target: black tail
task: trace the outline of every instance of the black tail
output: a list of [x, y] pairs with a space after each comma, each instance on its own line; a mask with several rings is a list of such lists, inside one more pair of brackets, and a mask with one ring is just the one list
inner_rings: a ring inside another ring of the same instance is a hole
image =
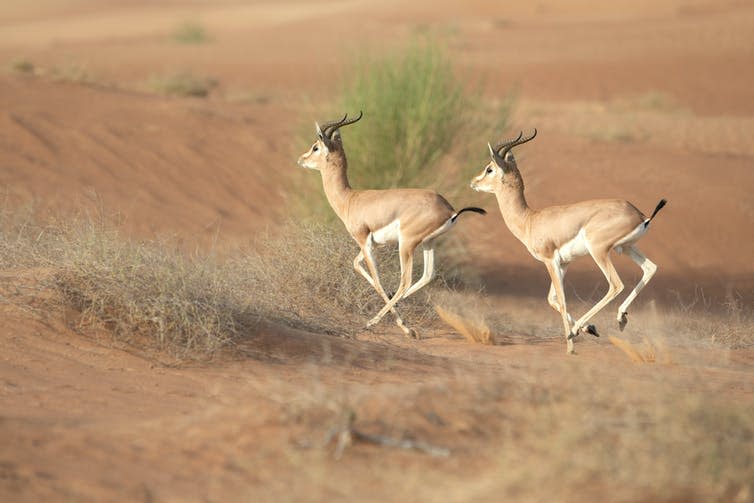
[[667, 200], [663, 199], [661, 199], [654, 210], [651, 216], [644, 222], [644, 226], [646, 227], [648, 226], [650, 222], [663, 207], [667, 204]]
[[465, 207], [456, 213], [451, 219], [452, 222], [455, 222], [459, 215], [466, 211], [470, 211], [484, 215], [487, 213], [484, 209], [476, 207]]

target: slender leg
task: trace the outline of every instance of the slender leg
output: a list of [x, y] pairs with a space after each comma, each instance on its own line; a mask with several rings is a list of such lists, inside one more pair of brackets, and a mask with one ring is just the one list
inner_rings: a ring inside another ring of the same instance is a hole
[[622, 331], [627, 323], [627, 309], [641, 291], [653, 277], [657, 270], [657, 266], [643, 255], [643, 253], [634, 245], [623, 248], [624, 252], [638, 265], [642, 268], [643, 274], [641, 278], [634, 289], [620, 306], [618, 310], [617, 318], [620, 330]]
[[411, 285], [413, 261], [413, 253], [417, 244], [407, 245], [401, 242], [399, 249], [401, 272], [401, 279], [397, 290], [393, 296], [386, 304], [376, 316], [367, 323], [367, 327], [371, 327], [380, 321], [384, 316], [404, 295]]
[[[375, 258], [372, 252], [371, 235], [367, 240], [361, 251], [354, 261], [354, 268], [374, 287], [377, 292], [383, 299], [387, 303], [389, 299], [380, 282]], [[397, 326], [398, 325], [406, 336], [416, 338], [416, 332], [405, 324], [395, 308], [390, 310], [395, 317]], [[362, 261], [366, 262], [370, 272], [367, 272], [362, 265]]]
[[423, 274], [421, 278], [406, 291], [402, 298], [406, 298], [425, 286], [430, 283], [434, 276], [434, 248], [425, 248], [423, 251], [424, 267]]
[[566, 302], [563, 287], [563, 281], [564, 271], [561, 264], [555, 261], [546, 261], [545, 264], [551, 279], [551, 284], [555, 291], [559, 305], [559, 309], [557, 309], [561, 314], [564, 328], [564, 332], [567, 343], [567, 354], [574, 354], [573, 334], [571, 328], [570, 317], [567, 312]]
[[[547, 299], [550, 306], [554, 309], [559, 313], [561, 312], [560, 307], [555, 289], [554, 283], [551, 283]], [[560, 266], [561, 270], [561, 275], [560, 273], [561, 280], [564, 279], [568, 264], [561, 264]], [[570, 324], [573, 325], [573, 320], [570, 314], [566, 313]]]
[[574, 335], [578, 334], [583, 328], [589, 320], [601, 310], [623, 290], [624, 286], [611, 261], [609, 255], [610, 249], [604, 249], [596, 252], [589, 251], [593, 258], [602, 271], [608, 282], [609, 287], [608, 291], [602, 299], [596, 304], [574, 324], [573, 329]]

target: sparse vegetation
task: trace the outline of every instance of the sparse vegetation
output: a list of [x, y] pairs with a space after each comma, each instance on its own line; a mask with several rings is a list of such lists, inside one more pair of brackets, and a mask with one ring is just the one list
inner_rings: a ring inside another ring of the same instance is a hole
[[154, 76], [148, 81], [149, 88], [158, 93], [171, 96], [188, 97], [207, 97], [213, 88], [217, 87], [217, 81], [211, 78], [198, 76], [185, 72], [173, 73], [160, 76]]
[[14, 73], [30, 75], [34, 73], [36, 69], [35, 65], [29, 60], [25, 58], [16, 58], [10, 62], [9, 67], [10, 71]]
[[198, 21], [187, 21], [176, 27], [172, 34], [172, 39], [177, 42], [183, 44], [200, 44], [207, 43], [210, 39], [206, 30]]
[[[260, 239], [256, 251], [242, 259], [235, 269], [248, 272], [265, 295], [259, 302], [270, 312], [277, 310], [284, 314], [283, 322], [337, 334], [349, 334], [364, 327], [368, 318], [374, 315], [385, 304], [370, 285], [353, 270], [353, 260], [358, 252], [358, 247], [341, 227], [310, 223], [311, 224], [289, 224], [280, 234]], [[420, 292], [398, 304], [397, 309], [410, 325], [420, 325], [434, 316], [431, 306], [426, 300], [433, 290], [429, 287], [426, 292]], [[386, 289], [395, 288], [399, 281], [399, 262], [394, 249], [387, 247], [376, 250], [380, 276]], [[381, 326], [392, 326], [389, 314]]]
[[[58, 292], [53, 304], [80, 313], [76, 323], [83, 328], [99, 327], [107, 329], [118, 341], [166, 351], [178, 357], [198, 357], [214, 353], [254, 331], [261, 321], [339, 335], [349, 335], [362, 328], [368, 315], [377, 311], [383, 303], [369, 285], [351, 268], [356, 247], [344, 246], [344, 238], [323, 226], [289, 226], [279, 235], [265, 237], [257, 249], [243, 252], [233, 259], [222, 260], [209, 254], [186, 255], [169, 241], [133, 241], [122, 236], [115, 227], [102, 221], [82, 220], [72, 223], [57, 221], [41, 227], [28, 218], [6, 212], [2, 219], [2, 238], [0, 242], [0, 267], [6, 270], [45, 268], [43, 287]], [[402, 303], [401, 309], [415, 324], [433, 315], [423, 294]], [[398, 277], [398, 263], [383, 259], [381, 270], [388, 284]]]
[[456, 330], [470, 342], [491, 345], [495, 343], [494, 339], [489, 328], [483, 319], [474, 319], [465, 317], [436, 305], [435, 309], [442, 320]]
[[56, 66], [50, 71], [52, 79], [56, 81], [91, 86], [99, 83], [99, 79], [95, 76], [86, 64], [75, 62], [70, 62], [62, 66]]

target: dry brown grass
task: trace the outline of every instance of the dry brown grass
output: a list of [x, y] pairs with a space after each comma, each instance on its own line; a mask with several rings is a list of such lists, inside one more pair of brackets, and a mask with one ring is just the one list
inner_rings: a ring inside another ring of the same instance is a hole
[[[290, 223], [280, 233], [261, 237], [253, 246], [253, 252], [238, 260], [237, 267], [250, 272], [267, 294], [259, 302], [282, 309], [289, 319], [324, 332], [344, 335], [351, 334], [365, 327], [366, 321], [385, 304], [374, 290], [353, 268], [353, 260], [358, 253], [358, 246], [340, 225]], [[430, 286], [426, 290], [400, 302], [396, 307], [406, 322], [414, 327], [429, 322], [435, 317], [427, 298], [433, 293]], [[376, 255], [381, 282], [388, 293], [397, 288], [400, 276], [400, 268], [396, 248], [389, 246], [377, 249]], [[389, 314], [378, 327], [391, 327], [392, 320]], [[441, 272], [436, 282], [441, 289], [444, 284]]]
[[[77, 311], [76, 323], [79, 328], [105, 328], [116, 340], [166, 351], [181, 358], [212, 354], [255, 332], [260, 322], [278, 324], [322, 333], [349, 336], [362, 329], [367, 321], [384, 304], [369, 284], [354, 272], [352, 262], [358, 250], [347, 235], [324, 226], [289, 224], [279, 234], [266, 236], [251, 249], [239, 251], [230, 258], [222, 259], [210, 253], [187, 254], [172, 240], [136, 241], [125, 237], [106, 219], [53, 220], [43, 225], [35, 223], [32, 212], [6, 211], [0, 217], [0, 266], [4, 271], [44, 267], [46, 279], [41, 285], [58, 293], [54, 307]], [[418, 294], [399, 305], [402, 315], [415, 326], [431, 320], [433, 314], [424, 294]], [[387, 251], [382, 254], [381, 269], [384, 285], [398, 284], [398, 260]], [[380, 327], [393, 327], [388, 318]]]
[[491, 345], [495, 344], [494, 338], [491, 333], [490, 329], [483, 320], [476, 320], [462, 316], [436, 305], [435, 310], [443, 321], [455, 329], [469, 341], [475, 343]]
[[[411, 379], [353, 378], [351, 365], [343, 365], [343, 379], [322, 380], [318, 373], [332, 364], [310, 369], [310, 378], [296, 367], [297, 384], [275, 374], [256, 391], [266, 399], [279, 402], [264, 420], [296, 433], [289, 444], [262, 445], [266, 456], [274, 458], [277, 473], [296, 474], [298, 494], [317, 488], [323, 494], [358, 494], [367, 479], [384, 488], [401, 479], [400, 492], [375, 496], [432, 501], [577, 501], [751, 501], [754, 464], [754, 424], [748, 400], [731, 399], [730, 382], [710, 378], [700, 366], [606, 365], [602, 361], [568, 358], [522, 359], [492, 368], [448, 357], [441, 364], [458, 367]], [[184, 358], [211, 354], [255, 333], [257, 323], [264, 321], [340, 334], [358, 330], [381, 301], [351, 269], [355, 249], [346, 236], [317, 227], [288, 226], [282, 234], [264, 237], [257, 247], [224, 260], [211, 254], [187, 254], [169, 241], [138, 242], [124, 238], [113, 225], [94, 219], [36, 225], [28, 213], [5, 211], [0, 222], [0, 266], [4, 271], [31, 272], [14, 298], [6, 294], [6, 300], [21, 303], [52, 293], [45, 307], [76, 309], [81, 330], [106, 329], [116, 339], [142, 348], [150, 345]], [[432, 316], [428, 306], [437, 303], [477, 341], [509, 333], [507, 314], [496, 313], [471, 293], [438, 294], [430, 292], [431, 301], [416, 300], [403, 315]], [[408, 456], [424, 455], [358, 444], [341, 452], [343, 460], [337, 461], [322, 441], [346, 410], [357, 414], [360, 432], [448, 448], [449, 457], [427, 463]], [[214, 449], [235, 465], [257, 469], [248, 456], [259, 437], [249, 432], [242, 446], [219, 443], [195, 445], [197, 453]], [[649, 345], [626, 345], [641, 362], [662, 362], [666, 354], [675, 356], [676, 347], [666, 349], [659, 338], [648, 337]], [[634, 318], [640, 338], [645, 330], [659, 330], [650, 313]], [[231, 416], [207, 417], [207, 432], [215, 421], [238, 422], [237, 407]], [[256, 418], [257, 410], [251, 405], [240, 410], [241, 417]], [[33, 289], [36, 269], [46, 271], [38, 291]], [[459, 463], [472, 463], [474, 470], [458, 470]], [[685, 336], [676, 341], [694, 341]]]
[[636, 363], [659, 363], [668, 364], [673, 362], [669, 352], [666, 348], [662, 347], [645, 337], [641, 345], [637, 345], [623, 339], [613, 336], [608, 336], [608, 340], [626, 354], [630, 360]]
[[[599, 501], [612, 502], [657, 501], [661, 502], [752, 501], [751, 473], [754, 468], [754, 420], [748, 412], [750, 401], [732, 399], [721, 382], [707, 379], [703, 373], [678, 372], [674, 367], [621, 365], [607, 365], [603, 362], [577, 362], [565, 357], [558, 361], [519, 360], [514, 366], [494, 370], [461, 366], [451, 375], [427, 377], [420, 382], [358, 383], [345, 379], [334, 387], [312, 386], [312, 390], [292, 390], [280, 404], [282, 408], [297, 404], [289, 420], [292, 428], [299, 428], [296, 444], [309, 446], [305, 451], [292, 446], [282, 461], [306, 487], [316, 488], [321, 493], [359, 494], [366, 478], [375, 486], [374, 500], [471, 501]], [[402, 456], [389, 449], [378, 449], [356, 445], [344, 451], [323, 443], [329, 432], [342, 430], [343, 416], [357, 414], [359, 428], [372, 434], [406, 438], [448, 448], [450, 455], [446, 463]], [[391, 487], [398, 479], [400, 488]]]

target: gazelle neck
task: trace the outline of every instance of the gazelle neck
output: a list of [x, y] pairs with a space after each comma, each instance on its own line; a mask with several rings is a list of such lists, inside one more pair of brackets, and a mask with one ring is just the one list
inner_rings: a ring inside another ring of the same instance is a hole
[[329, 153], [327, 169], [321, 170], [324, 191], [329, 203], [338, 216], [343, 220], [345, 215], [347, 203], [350, 195], [353, 191], [348, 181], [347, 174], [347, 160], [345, 154], [342, 150], [336, 150]]
[[525, 241], [525, 233], [528, 219], [532, 212], [525, 199], [523, 181], [519, 179], [516, 184], [506, 184], [499, 190], [495, 193], [503, 219], [510, 230], [520, 241]]

